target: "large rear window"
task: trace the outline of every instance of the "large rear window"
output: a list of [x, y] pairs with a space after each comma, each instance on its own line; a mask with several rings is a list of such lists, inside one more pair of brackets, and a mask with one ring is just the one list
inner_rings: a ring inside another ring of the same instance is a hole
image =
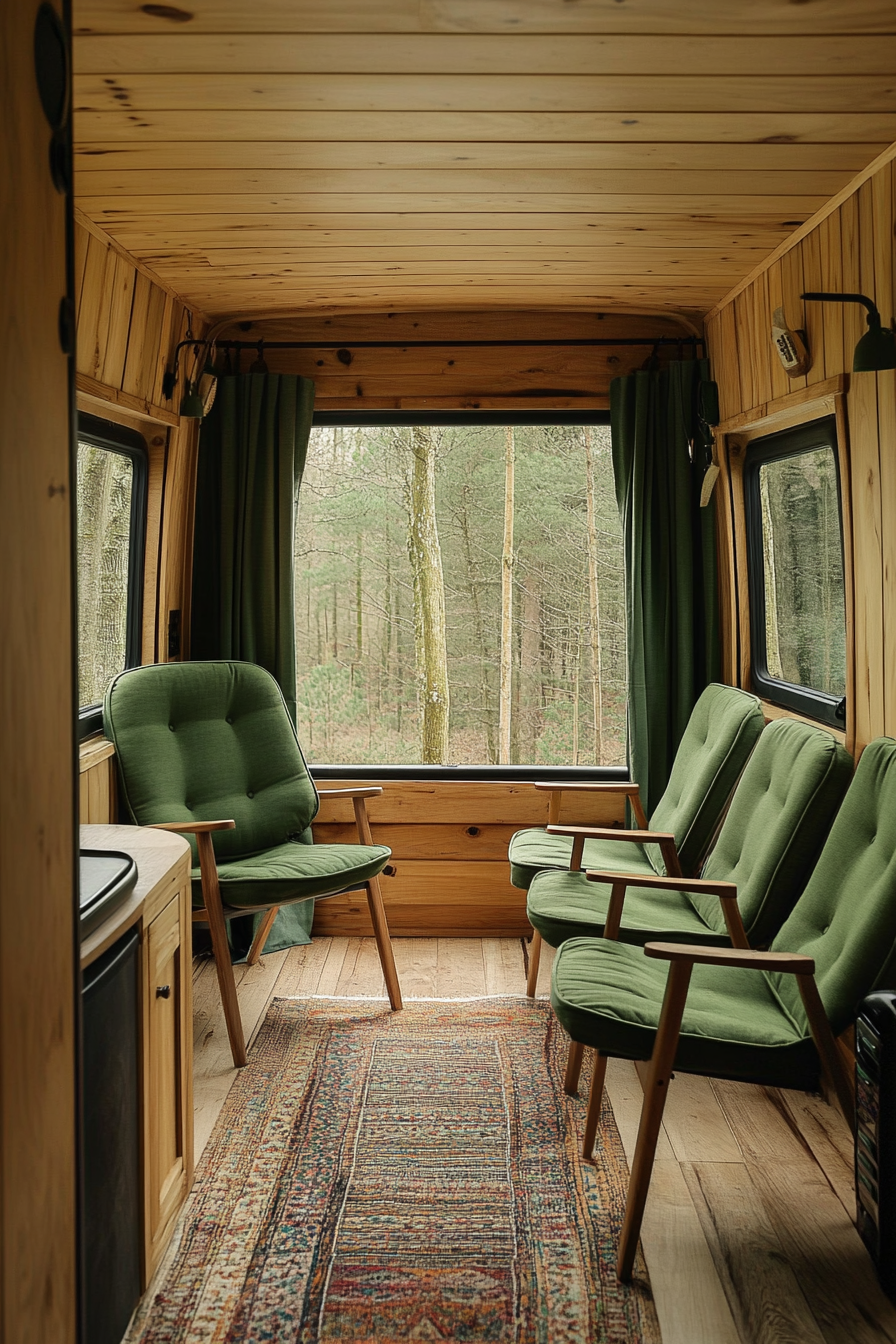
[[311, 762], [351, 766], [403, 764], [577, 766], [624, 765], [626, 692], [622, 538], [614, 491], [609, 428], [606, 424], [419, 425], [314, 428], [296, 518], [296, 602], [299, 734]]

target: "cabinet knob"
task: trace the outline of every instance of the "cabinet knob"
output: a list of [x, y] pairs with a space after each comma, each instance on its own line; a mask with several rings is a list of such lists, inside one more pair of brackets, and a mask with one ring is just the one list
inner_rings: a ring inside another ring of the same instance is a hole
[[156, 993], [157, 998], [169, 999], [171, 995], [171, 985], [163, 985], [161, 986], [157, 986]]

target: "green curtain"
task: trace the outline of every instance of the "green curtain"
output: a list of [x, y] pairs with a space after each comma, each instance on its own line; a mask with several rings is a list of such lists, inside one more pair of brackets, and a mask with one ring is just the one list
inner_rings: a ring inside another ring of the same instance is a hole
[[632, 778], [638, 781], [648, 816], [664, 791], [678, 745], [697, 697], [709, 682], [719, 679], [719, 650], [715, 503], [699, 508], [700, 491], [707, 460], [708, 435], [697, 419], [697, 391], [700, 381], [710, 379], [707, 360], [675, 362], [661, 371], [640, 371], [611, 382], [611, 425], [616, 494], [623, 530], [625, 565], [628, 680], [628, 742]]
[[[297, 376], [249, 373], [221, 377], [214, 406], [202, 426], [199, 445], [190, 656], [197, 660], [227, 658], [256, 663], [268, 670], [279, 683], [294, 723], [296, 715], [296, 684], [294, 590], [294, 544], [296, 503], [305, 463], [314, 402], [314, 382]], [[266, 943], [269, 952], [309, 942], [314, 902], [282, 907]], [[260, 915], [227, 921], [234, 960], [244, 959]]]

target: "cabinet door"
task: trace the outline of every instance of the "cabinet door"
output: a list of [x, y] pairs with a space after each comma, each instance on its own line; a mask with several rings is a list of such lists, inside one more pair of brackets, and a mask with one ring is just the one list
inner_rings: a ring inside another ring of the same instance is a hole
[[145, 1271], [147, 1283], [157, 1265], [192, 1181], [192, 1099], [190, 959], [189, 894], [187, 890], [171, 901], [147, 927], [144, 936], [144, 1019], [143, 1042], [144, 1186]]

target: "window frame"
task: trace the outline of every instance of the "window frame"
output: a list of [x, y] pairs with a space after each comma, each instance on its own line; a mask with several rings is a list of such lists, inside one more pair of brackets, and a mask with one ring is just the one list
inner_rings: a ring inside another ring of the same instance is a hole
[[839, 530], [844, 589], [845, 640], [847, 659], [849, 654], [846, 533], [840, 447], [836, 414], [826, 415], [752, 439], [746, 447], [743, 465], [743, 496], [746, 539], [750, 640], [750, 678], [754, 692], [775, 705], [810, 718], [828, 727], [840, 730], [845, 729], [849, 690], [848, 666], [846, 694], [841, 696], [777, 679], [769, 671], [767, 661], [766, 628], [765, 572], [760, 489], [760, 468], [767, 463], [800, 456], [820, 448], [828, 448], [833, 455], [836, 475]]
[[[630, 781], [630, 766], [595, 766], [481, 765], [465, 766], [412, 764], [390, 765], [341, 765], [320, 762], [308, 766], [311, 778], [322, 783], [332, 780], [415, 780], [469, 782], [526, 782], [536, 779], [554, 783], [572, 782], [621, 783]], [[587, 425], [610, 427], [610, 410], [584, 406], [580, 409], [544, 410], [509, 409], [433, 410], [388, 409], [378, 410], [314, 410], [311, 428], [412, 427], [416, 425], [443, 426], [492, 426]]]
[[[76, 446], [83, 443], [129, 458], [132, 464], [132, 479], [129, 536], [127, 599], [125, 637], [125, 664], [122, 671], [142, 663], [142, 641], [143, 599], [148, 503], [149, 451], [145, 438], [135, 430], [101, 418], [78, 412], [76, 428]], [[102, 730], [102, 702], [78, 707], [78, 738], [82, 740]], [[80, 621], [80, 605], [76, 609]]]

